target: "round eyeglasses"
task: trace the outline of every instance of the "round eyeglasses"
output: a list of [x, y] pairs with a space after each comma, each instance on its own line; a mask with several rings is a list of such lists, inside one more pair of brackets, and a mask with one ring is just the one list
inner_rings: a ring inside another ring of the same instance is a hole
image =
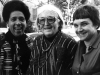
[[41, 25], [45, 25], [45, 21], [49, 24], [53, 24], [56, 20], [56, 18], [54, 17], [48, 17], [46, 18], [38, 18], [38, 23]]

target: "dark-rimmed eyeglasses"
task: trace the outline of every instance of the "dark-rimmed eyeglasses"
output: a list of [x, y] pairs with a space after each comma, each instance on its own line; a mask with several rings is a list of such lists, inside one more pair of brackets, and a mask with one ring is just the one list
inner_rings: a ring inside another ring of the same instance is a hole
[[48, 24], [53, 24], [56, 20], [56, 18], [54, 17], [49, 17], [45, 18], [38, 18], [38, 23], [41, 25], [45, 25], [45, 21], [47, 21]]

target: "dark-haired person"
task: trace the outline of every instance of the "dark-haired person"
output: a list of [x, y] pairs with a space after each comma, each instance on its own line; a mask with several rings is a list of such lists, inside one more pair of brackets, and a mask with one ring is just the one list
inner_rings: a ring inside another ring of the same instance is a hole
[[40, 30], [42, 31], [43, 35], [41, 35], [37, 37], [36, 38], [33, 43], [32, 50], [32, 56], [29, 69], [28, 70], [28, 75], [71, 75], [71, 68], [74, 56], [77, 46], [77, 44], [75, 40], [70, 36], [66, 34], [65, 34], [62, 32], [61, 31], [63, 24], [63, 20], [61, 12], [56, 6], [49, 4], [48, 5], [44, 5], [38, 9], [38, 13], [36, 14], [38, 14], [37, 18], [36, 23]]
[[2, 45], [0, 45], [0, 60], [3, 60], [1, 61], [0, 62], [0, 75], [25, 75], [28, 67], [29, 65], [31, 50], [30, 49], [28, 46], [27, 42], [26, 41], [27, 37], [25, 33], [24, 34], [25, 27], [26, 29], [27, 22], [30, 16], [30, 13], [28, 8], [22, 1], [12, 0], [14, 1], [10, 1], [5, 4], [3, 10], [2, 15], [4, 20], [7, 24], [9, 28], [8, 32], [6, 33], [4, 38], [2, 39], [3, 41]]
[[77, 9], [76, 10], [73, 15], [73, 23], [75, 30], [75, 31], [77, 35], [80, 39], [79, 44], [78, 42], [78, 47], [75, 57], [74, 62], [72, 68], [73, 75], [100, 75], [100, 31], [96, 29], [100, 28], [98, 27], [100, 26], [99, 13], [98, 9], [94, 6], [89, 5], [85, 5], [83, 6], [82, 6]]

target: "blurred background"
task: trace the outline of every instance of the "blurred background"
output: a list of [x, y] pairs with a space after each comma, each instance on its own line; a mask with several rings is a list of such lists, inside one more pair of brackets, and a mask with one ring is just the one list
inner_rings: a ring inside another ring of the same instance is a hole
[[[91, 4], [97, 6], [98, 10], [100, 10], [100, 0], [20, 0], [27, 4], [30, 10], [31, 15], [27, 25], [27, 27], [25, 31], [25, 34], [26, 32], [28, 36], [30, 36], [35, 37], [42, 34], [35, 24], [35, 22], [37, 15], [37, 9], [43, 5], [46, 4], [53, 4], [57, 6], [62, 12], [64, 20], [65, 23], [64, 23], [62, 31], [65, 33], [70, 35], [74, 37], [77, 42], [79, 39], [75, 33], [74, 30], [73, 26], [72, 15], [76, 8], [81, 5], [87, 4]], [[6, 2], [10, 1], [12, 0], [0, 0], [0, 33], [2, 32], [6, 33], [8, 29], [7, 25], [3, 20], [2, 15], [2, 11], [3, 7]]]

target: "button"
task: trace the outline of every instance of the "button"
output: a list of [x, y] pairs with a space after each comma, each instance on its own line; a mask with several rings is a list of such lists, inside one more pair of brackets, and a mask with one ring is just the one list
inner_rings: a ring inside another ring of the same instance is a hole
[[79, 73], [77, 70], [77, 75]]

